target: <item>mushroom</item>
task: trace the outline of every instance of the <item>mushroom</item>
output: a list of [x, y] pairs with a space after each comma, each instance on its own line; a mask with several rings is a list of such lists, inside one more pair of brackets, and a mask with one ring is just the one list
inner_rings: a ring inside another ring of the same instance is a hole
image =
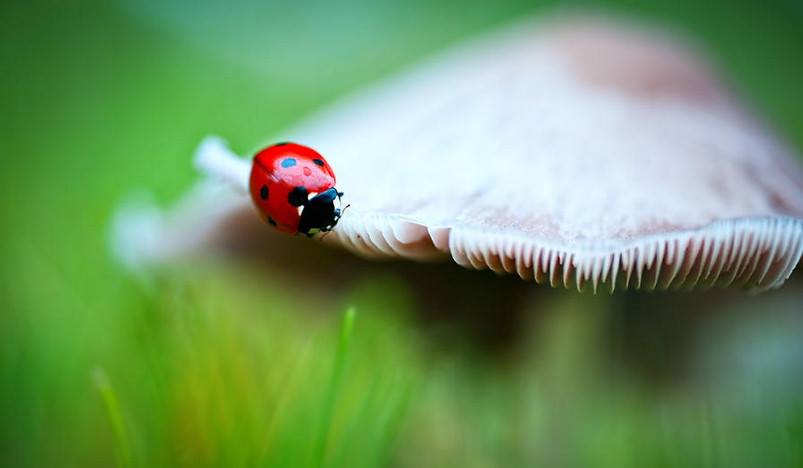
[[[803, 253], [803, 175], [791, 151], [748, 113], [689, 48], [670, 37], [611, 19], [529, 21], [456, 47], [377, 87], [348, 98], [281, 136], [312, 146], [328, 157], [351, 206], [325, 243], [340, 245], [364, 257], [395, 257], [423, 261], [449, 257], [463, 267], [513, 274], [548, 285], [597, 290], [600, 286], [651, 289], [733, 286], [759, 291], [780, 286], [790, 275]], [[207, 241], [224, 214], [248, 205], [248, 199], [206, 184], [196, 190], [171, 216], [152, 214], [145, 226], [137, 212], [125, 211], [118, 222], [117, 250], [132, 262], [164, 259]], [[232, 153], [219, 138], [205, 139], [196, 156], [200, 170], [244, 192], [250, 164]], [[207, 233], [192, 231], [205, 223]], [[189, 231], [196, 240], [185, 242]]]

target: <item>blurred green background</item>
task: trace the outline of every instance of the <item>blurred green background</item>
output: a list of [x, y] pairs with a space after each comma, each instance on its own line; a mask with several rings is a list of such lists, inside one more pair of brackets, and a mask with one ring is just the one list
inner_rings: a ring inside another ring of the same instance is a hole
[[[122, 200], [139, 189], [150, 190], [161, 204], [174, 200], [196, 180], [189, 157], [195, 145], [208, 132], [223, 135], [242, 153], [325, 104], [464, 38], [525, 16], [580, 6], [649, 19], [691, 36], [721, 66], [730, 82], [798, 148], [803, 148], [803, 6], [795, 0], [745, 1], [500, 2], [425, 0], [401, 2], [160, 2], [147, 0], [48, 2], [11, 0], [0, 5], [0, 103], [0, 220], [0, 466], [729, 466], [803, 466], [803, 282], [798, 274], [781, 290], [754, 297], [739, 293], [578, 295], [446, 265], [369, 264], [325, 287], [284, 275], [280, 267], [230, 259], [196, 260], [134, 277], [113, 261], [107, 243], [110, 220]], [[449, 280], [438, 293], [421, 293], [420, 277]]]

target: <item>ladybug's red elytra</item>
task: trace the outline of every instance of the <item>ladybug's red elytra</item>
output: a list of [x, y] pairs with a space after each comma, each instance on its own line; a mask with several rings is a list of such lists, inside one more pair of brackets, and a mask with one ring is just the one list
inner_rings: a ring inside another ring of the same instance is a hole
[[316, 233], [331, 231], [340, 219], [341, 209], [335, 206], [335, 200], [339, 203], [343, 193], [338, 191], [335, 187], [336, 178], [331, 166], [318, 152], [309, 147], [293, 143], [278, 143], [263, 149], [254, 156], [249, 183], [250, 193], [254, 203], [266, 221], [281, 231], [293, 234], [301, 233], [310, 237]]

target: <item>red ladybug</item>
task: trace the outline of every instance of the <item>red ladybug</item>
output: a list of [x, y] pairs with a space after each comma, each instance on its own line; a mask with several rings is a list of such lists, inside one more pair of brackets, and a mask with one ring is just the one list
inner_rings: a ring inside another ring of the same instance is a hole
[[278, 143], [259, 151], [254, 157], [249, 183], [251, 196], [256, 206], [267, 222], [281, 231], [294, 234], [301, 233], [310, 237], [318, 232], [327, 232], [332, 230], [340, 218], [341, 210], [335, 207], [335, 199], [340, 205], [340, 197], [344, 194], [335, 188], [335, 175], [330, 165], [320, 154], [311, 148], [293, 143]]

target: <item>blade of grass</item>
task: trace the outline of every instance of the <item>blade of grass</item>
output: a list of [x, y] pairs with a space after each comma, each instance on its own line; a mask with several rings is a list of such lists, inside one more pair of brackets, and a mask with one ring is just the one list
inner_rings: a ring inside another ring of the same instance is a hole
[[92, 379], [102, 398], [111, 421], [117, 442], [117, 452], [118, 466], [122, 468], [131, 468], [133, 464], [130, 446], [118, 399], [109, 379], [103, 368], [95, 368], [92, 373]]
[[356, 312], [354, 308], [351, 308], [346, 311], [342, 322], [339, 340], [332, 373], [326, 393], [322, 410], [319, 431], [316, 441], [315, 450], [314, 466], [320, 467], [324, 465], [327, 446], [327, 442], [331, 424], [332, 416], [348, 349], [351, 339]]
[[401, 430], [403, 420], [411, 401], [414, 390], [412, 384], [406, 382], [402, 384], [402, 392], [392, 409], [383, 417], [382, 425], [382, 429], [378, 443], [377, 466], [388, 466], [391, 462], [391, 455], [393, 444]]

